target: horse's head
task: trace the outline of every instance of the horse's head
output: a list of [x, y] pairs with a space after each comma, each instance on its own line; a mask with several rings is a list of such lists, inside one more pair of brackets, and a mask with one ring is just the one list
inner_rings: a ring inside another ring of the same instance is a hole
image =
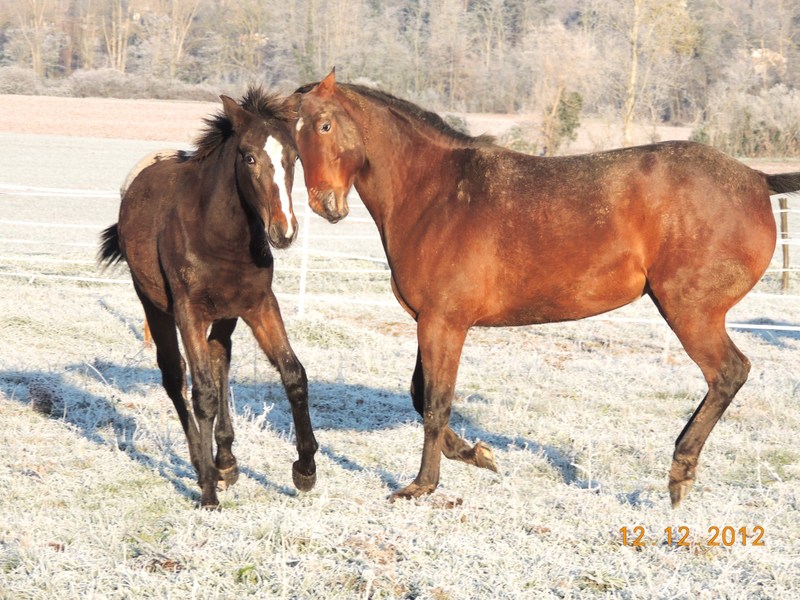
[[235, 174], [238, 191], [250, 210], [262, 220], [267, 237], [271, 245], [277, 248], [287, 248], [296, 238], [298, 228], [291, 201], [291, 191], [294, 175], [294, 166], [297, 155], [287, 126], [281, 127], [259, 115], [245, 109], [228, 96], [221, 96], [225, 115], [231, 124], [236, 142]]
[[298, 101], [297, 120], [294, 133], [298, 151], [303, 165], [306, 186], [309, 194], [309, 206], [319, 215], [334, 223], [346, 217], [349, 211], [347, 196], [357, 174], [366, 162], [365, 148], [358, 125], [342, 104], [342, 96], [336, 85], [334, 70], [328, 76], [307, 93], [300, 95]]

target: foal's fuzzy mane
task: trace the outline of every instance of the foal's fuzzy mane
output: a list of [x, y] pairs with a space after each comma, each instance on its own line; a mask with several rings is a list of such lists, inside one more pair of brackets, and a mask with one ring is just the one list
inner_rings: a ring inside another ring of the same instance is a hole
[[[284, 122], [290, 118], [291, 114], [283, 99], [276, 94], [267, 92], [259, 86], [250, 86], [243, 97], [238, 101], [239, 105], [247, 111], [262, 118], [269, 125], [279, 121]], [[224, 144], [234, 134], [232, 124], [223, 111], [219, 110], [211, 116], [203, 119], [205, 127], [195, 142], [197, 148], [191, 160], [199, 161], [204, 159]]]
[[[459, 145], [476, 146], [483, 146], [493, 144], [495, 140], [494, 136], [484, 135], [474, 137], [457, 130], [450, 125], [438, 114], [427, 110], [409, 101], [397, 97], [379, 89], [357, 84], [337, 83], [337, 86], [373, 100], [414, 119], [422, 121]], [[303, 94], [312, 90], [319, 82], [301, 86], [295, 93]]]

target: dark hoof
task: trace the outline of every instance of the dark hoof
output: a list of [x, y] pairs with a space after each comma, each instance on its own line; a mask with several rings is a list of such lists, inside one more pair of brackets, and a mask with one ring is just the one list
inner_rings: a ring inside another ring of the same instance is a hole
[[215, 491], [213, 488], [209, 490], [204, 490], [201, 496], [200, 504], [200, 508], [204, 510], [219, 510], [219, 502]]
[[233, 485], [237, 482], [239, 474], [238, 467], [235, 463], [234, 465], [226, 469], [219, 469], [219, 479], [217, 483], [217, 487], [220, 491], [224, 491], [229, 487]]
[[292, 465], [292, 476], [293, 482], [296, 488], [301, 491], [310, 491], [314, 486], [316, 482], [316, 473], [315, 471], [308, 475], [301, 472], [298, 467], [298, 460]]

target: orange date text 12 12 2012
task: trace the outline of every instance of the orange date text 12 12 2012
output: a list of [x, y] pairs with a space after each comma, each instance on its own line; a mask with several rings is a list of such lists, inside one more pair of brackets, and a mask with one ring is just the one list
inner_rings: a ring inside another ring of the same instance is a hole
[[663, 529], [663, 535], [656, 538], [648, 536], [644, 526], [626, 527], [620, 528], [623, 546], [638, 547], [655, 546], [660, 544], [682, 546], [700, 545], [729, 547], [738, 545], [745, 546], [765, 546], [764, 533], [764, 528], [760, 526], [745, 527], [719, 526], [714, 525], [707, 528], [707, 534], [698, 539], [687, 526], [667, 527]]

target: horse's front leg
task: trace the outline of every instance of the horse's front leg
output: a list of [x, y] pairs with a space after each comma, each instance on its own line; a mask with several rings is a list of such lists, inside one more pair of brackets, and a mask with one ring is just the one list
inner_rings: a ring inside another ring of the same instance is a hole
[[189, 307], [177, 307], [175, 313], [176, 319], [187, 357], [192, 378], [192, 417], [199, 435], [198, 454], [194, 457], [198, 474], [198, 483], [201, 489], [201, 508], [216, 508], [219, 504], [216, 492], [217, 481], [221, 478], [213, 459], [213, 432], [214, 422], [219, 410], [219, 388], [215, 379], [215, 371], [206, 335], [210, 322], [200, 318]]
[[314, 456], [318, 448], [314, 435], [309, 414], [307, 377], [304, 368], [295, 355], [289, 343], [277, 301], [271, 290], [260, 307], [244, 317], [245, 321], [252, 330], [257, 341], [269, 360], [278, 370], [291, 407], [295, 429], [298, 460], [293, 463], [292, 472], [294, 485], [302, 491], [308, 491], [314, 487], [316, 480], [316, 467]]
[[391, 499], [416, 497], [433, 492], [437, 487], [439, 480], [441, 458], [448, 430], [453, 396], [461, 353], [468, 328], [454, 325], [441, 317], [427, 318], [420, 316], [418, 323], [419, 362], [412, 385], [422, 385], [424, 402], [423, 411], [424, 439], [420, 470], [414, 481], [404, 488], [392, 494]]
[[[491, 447], [479, 440], [473, 447], [448, 426], [445, 430], [442, 453], [449, 459], [460, 461], [497, 472], [497, 468]], [[410, 392], [415, 410], [424, 418], [424, 399], [425, 381], [421, 355], [418, 348], [416, 365], [411, 384]]]
[[234, 441], [234, 433], [228, 403], [228, 380], [232, 348], [231, 337], [236, 326], [237, 319], [227, 319], [213, 323], [208, 339], [212, 365], [212, 372], [217, 390], [219, 409], [215, 427], [215, 434], [217, 449], [215, 462], [220, 478], [217, 486], [224, 491], [238, 480], [238, 470], [237, 461], [232, 451], [232, 445]]

